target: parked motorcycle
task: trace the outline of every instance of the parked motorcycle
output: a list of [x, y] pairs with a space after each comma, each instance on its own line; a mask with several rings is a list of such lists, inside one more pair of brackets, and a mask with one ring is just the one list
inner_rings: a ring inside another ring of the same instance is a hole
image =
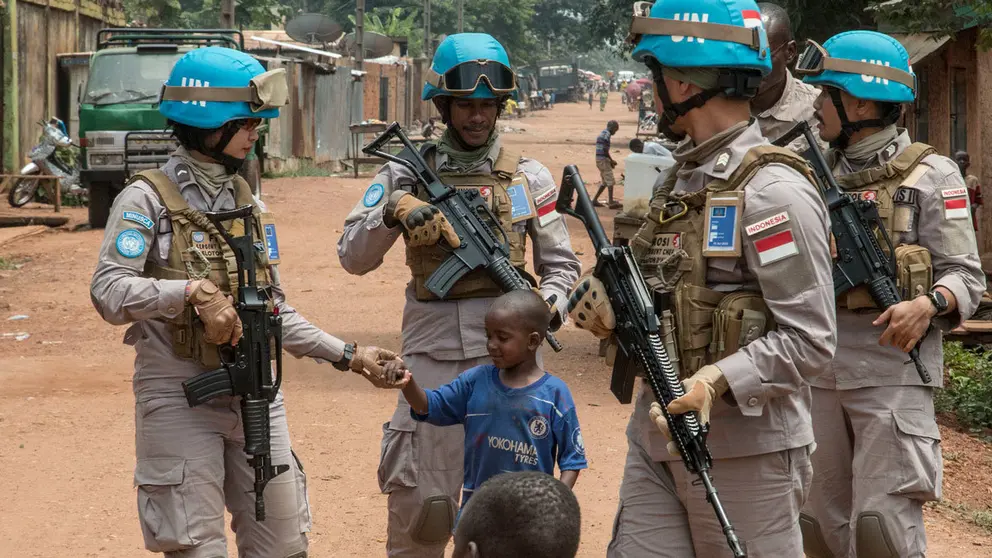
[[70, 194], [84, 197], [87, 191], [80, 183], [79, 163], [75, 147], [67, 133], [64, 123], [59, 118], [52, 118], [47, 122], [41, 121], [37, 122], [43, 129], [40, 141], [29, 153], [30, 163], [21, 169], [20, 174], [26, 176], [17, 180], [9, 191], [8, 200], [11, 206], [20, 207], [33, 200], [44, 178], [32, 178], [30, 175], [51, 175], [57, 177], [63, 195]]

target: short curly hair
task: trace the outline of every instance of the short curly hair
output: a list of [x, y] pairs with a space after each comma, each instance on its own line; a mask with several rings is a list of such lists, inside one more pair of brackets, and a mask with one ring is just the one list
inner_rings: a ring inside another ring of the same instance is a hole
[[462, 512], [454, 535], [457, 548], [466, 546], [469, 541], [474, 542], [483, 558], [574, 558], [579, 548], [581, 524], [579, 504], [571, 489], [552, 476], [542, 472], [526, 471], [501, 474], [490, 479], [474, 492]]

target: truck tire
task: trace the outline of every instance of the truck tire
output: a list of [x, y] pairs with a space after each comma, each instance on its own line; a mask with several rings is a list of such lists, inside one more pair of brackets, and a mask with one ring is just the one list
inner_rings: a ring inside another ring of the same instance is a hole
[[88, 215], [90, 227], [96, 229], [105, 227], [107, 222], [112, 205], [116, 193], [111, 182], [91, 182], [88, 189], [89, 197]]

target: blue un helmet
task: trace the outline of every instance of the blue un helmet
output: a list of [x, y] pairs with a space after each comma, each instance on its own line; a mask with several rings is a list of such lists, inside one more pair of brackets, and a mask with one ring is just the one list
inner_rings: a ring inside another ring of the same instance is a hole
[[507, 53], [503, 46], [490, 35], [482, 33], [459, 33], [448, 37], [437, 47], [422, 93], [422, 100], [429, 100], [437, 96], [453, 96], [472, 99], [500, 98], [511, 95], [517, 88], [516, 77], [511, 68]]
[[255, 58], [238, 50], [220, 47], [203, 47], [188, 52], [177, 61], [163, 88], [159, 110], [169, 120], [183, 125], [210, 130], [216, 129], [233, 120], [274, 118], [278, 116], [280, 107], [288, 102], [288, 91], [284, 68], [267, 72]]
[[[256, 126], [264, 119], [279, 117], [279, 107], [288, 103], [288, 89], [284, 68], [266, 72], [260, 63], [251, 56], [238, 50], [220, 47], [203, 47], [188, 52], [177, 61], [162, 89], [159, 110], [169, 121], [175, 135], [184, 146], [207, 155], [220, 162], [233, 174], [245, 161], [227, 154], [223, 151], [245, 123]], [[221, 128], [223, 132], [216, 145], [207, 146], [205, 133]]]
[[[900, 43], [890, 36], [872, 31], [859, 30], [841, 33], [827, 40], [822, 46], [811, 40], [797, 63], [796, 74], [804, 76], [804, 82], [825, 87], [840, 117], [842, 126], [842, 147], [853, 133], [863, 128], [882, 127], [895, 123], [901, 114], [901, 104], [915, 101], [916, 92], [916, 75], [912, 72], [907, 51]], [[856, 98], [890, 104], [882, 118], [850, 122], [841, 102], [839, 89]]]
[[763, 77], [771, 72], [772, 62], [766, 34], [758, 7], [753, 0], [659, 0], [652, 5], [647, 2], [635, 2], [635, 15], [630, 28], [631, 40], [636, 44], [631, 56], [648, 65], [657, 81], [667, 68], [674, 74], [680, 74], [679, 69], [709, 68], [719, 71], [715, 86], [681, 103], [672, 103], [665, 87], [656, 87], [665, 107], [658, 126], [665, 135], [673, 139], [681, 139], [670, 128], [675, 119], [704, 104], [711, 98], [719, 94], [739, 98], [750, 98], [754, 96]]

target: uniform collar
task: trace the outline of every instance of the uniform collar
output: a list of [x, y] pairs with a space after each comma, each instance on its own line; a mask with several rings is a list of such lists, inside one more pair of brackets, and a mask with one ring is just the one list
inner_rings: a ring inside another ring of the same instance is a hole
[[[744, 156], [751, 148], [767, 143], [756, 120], [752, 119], [750, 123], [737, 135], [711, 153], [694, 163], [688, 162], [678, 172], [679, 183], [676, 190], [683, 192], [693, 192], [698, 191], [714, 180], [724, 180], [730, 177], [743, 160]], [[684, 153], [690, 144], [684, 141], [676, 151]]]
[[885, 143], [879, 148], [866, 160], [853, 161], [847, 158], [842, 150], [833, 150], [831, 154], [833, 161], [831, 166], [841, 174], [848, 174], [860, 171], [883, 166], [896, 158], [911, 145], [912, 141], [906, 129], [899, 128], [894, 139]]

